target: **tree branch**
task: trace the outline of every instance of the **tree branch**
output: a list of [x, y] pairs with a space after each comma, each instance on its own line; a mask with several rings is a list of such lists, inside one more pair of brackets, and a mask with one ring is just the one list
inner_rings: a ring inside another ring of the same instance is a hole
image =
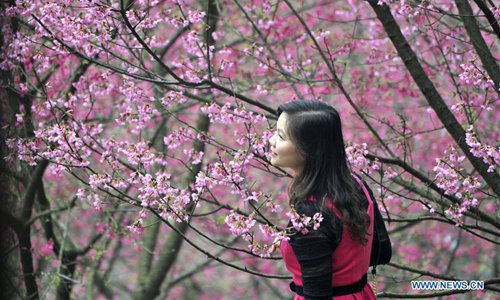
[[396, 156], [373, 127], [359, 108], [354, 102], [345, 88], [337, 74], [332, 60], [328, 59], [323, 51], [306, 23], [293, 6], [288, 0], [284, 0], [284, 1], [302, 25], [315, 46], [327, 67], [330, 73], [333, 77], [333, 81], [338, 87], [348, 102], [370, 131], [380, 144], [390, 155], [394, 157]]
[[[161, 223], [155, 215], [150, 215], [147, 219], [145, 224], [146, 228], [146, 234], [144, 238], [138, 266], [138, 275], [137, 279], [138, 291], [142, 291], [146, 289], [148, 285], [150, 278], [151, 267], [154, 257], [154, 253], [155, 247], [157, 243], [158, 235]], [[167, 245], [171, 240], [166, 240]]]
[[[446, 195], [442, 189], [440, 188], [431, 180], [424, 174], [398, 158], [387, 158], [371, 154], [367, 154], [366, 157], [371, 160], [377, 160], [383, 163], [395, 165], [400, 167], [416, 178], [420, 180], [425, 186], [430, 188], [435, 191], [441, 196], [449, 200], [453, 203], [460, 204], [461, 202], [459, 199], [451, 195]], [[478, 216], [480, 220], [487, 222], [496, 227], [500, 229], [500, 223], [494, 218], [475, 207], [471, 207], [470, 211]], [[412, 187], [412, 189], [414, 192], [416, 187]], [[399, 180], [397, 183], [400, 184]], [[432, 197], [428, 199], [433, 199]]]
[[[481, 60], [484, 68], [494, 83], [494, 89], [500, 97], [500, 69], [495, 59], [491, 53], [490, 48], [483, 39], [471, 7], [467, 0], [455, 0], [455, 2], [466, 30], [478, 56]], [[498, 23], [496, 23], [497, 27]]]
[[499, 39], [500, 39], [500, 27], [498, 22], [492, 12], [482, 0], [474, 0], [474, 1], [484, 14], [493, 30]]
[[33, 205], [35, 198], [35, 194], [41, 183], [44, 172], [49, 162], [44, 159], [39, 162], [34, 171], [30, 179], [30, 182], [26, 190], [23, 200], [23, 207], [21, 213], [20, 220], [29, 220], [31, 216]]
[[465, 141], [465, 130], [458, 122], [429, 78], [421, 66], [415, 53], [411, 48], [401, 31], [399, 26], [387, 5], [378, 5], [376, 0], [368, 0], [389, 37], [406, 67], [409, 72], [428, 102], [435, 112], [447, 130], [478, 172], [496, 194], [500, 196], [500, 177], [498, 173], [489, 173], [487, 166], [482, 160], [472, 155], [469, 147]]
[[273, 275], [262, 273], [249, 269], [246, 267], [241, 267], [223, 260], [220, 258], [203, 249], [203, 248], [197, 245], [183, 234], [175, 227], [166, 220], [162, 218], [158, 213], [153, 210], [149, 210], [154, 214], [161, 218], [162, 222], [168, 225], [172, 229], [178, 233], [183, 239], [185, 241], [197, 250], [202, 253], [208, 257], [225, 265], [235, 269], [241, 271], [251, 274], [267, 278], [284, 279], [290, 279], [293, 277], [289, 276], [277, 275]]

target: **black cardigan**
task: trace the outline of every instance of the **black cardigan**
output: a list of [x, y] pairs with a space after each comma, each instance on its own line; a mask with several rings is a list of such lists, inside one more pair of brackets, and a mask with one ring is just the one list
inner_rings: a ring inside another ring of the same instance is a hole
[[[341, 221], [333, 212], [329, 213], [322, 212], [324, 219], [321, 226], [318, 230], [311, 230], [306, 234], [297, 233], [290, 238], [290, 244], [297, 259], [301, 267], [303, 285], [302, 292], [306, 300], [315, 300], [332, 299], [332, 254], [341, 242], [343, 227]], [[363, 182], [369, 193], [373, 201], [374, 215], [374, 232], [371, 261], [378, 260], [382, 257], [384, 261], [388, 258], [390, 261], [391, 251], [389, 240], [389, 254], [386, 248], [384, 252], [379, 251], [380, 245], [380, 241], [384, 239], [389, 239], [377, 204], [369, 187]], [[304, 214], [312, 217], [318, 210], [317, 205], [311, 201], [302, 202], [296, 209], [298, 214]], [[368, 208], [368, 200], [364, 197], [363, 207]], [[380, 233], [386, 237], [378, 237]], [[378, 254], [374, 259], [374, 251]], [[384, 228], [379, 228], [381, 223]], [[378, 263], [370, 263], [371, 266]]]

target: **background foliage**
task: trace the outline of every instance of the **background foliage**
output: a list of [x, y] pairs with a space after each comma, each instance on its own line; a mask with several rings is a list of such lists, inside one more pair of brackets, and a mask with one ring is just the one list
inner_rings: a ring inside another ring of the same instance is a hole
[[[2, 162], [1, 166], [3, 238], [3, 291], [5, 298], [52, 299], [234, 299], [289, 299], [288, 275], [272, 245], [287, 222], [287, 186], [292, 178], [286, 171], [269, 165], [269, 144], [278, 104], [295, 99], [320, 99], [333, 105], [341, 112], [351, 167], [370, 183], [382, 207], [394, 245], [393, 263], [379, 268], [379, 298], [446, 297], [450, 299], [493, 299], [500, 289], [499, 234], [500, 159], [499, 148], [500, 69], [499, 65], [500, 7], [490, 0], [403, 1], [181, 0], [139, 0], [135, 1], [61, 0], [40, 1], [14, 0], [2, 3], [1, 100]], [[485, 280], [485, 291], [411, 291], [410, 280]]]

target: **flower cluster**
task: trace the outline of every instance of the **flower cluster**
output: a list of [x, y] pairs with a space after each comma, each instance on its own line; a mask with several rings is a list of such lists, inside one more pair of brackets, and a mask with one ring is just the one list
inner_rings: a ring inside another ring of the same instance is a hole
[[[187, 222], [190, 216], [186, 209], [191, 202], [196, 202], [198, 199], [198, 195], [195, 193], [191, 193], [189, 190], [185, 189], [174, 188], [169, 186], [162, 192], [163, 196], [159, 199], [158, 203], [158, 208], [160, 216], [166, 219], [173, 220], [177, 222]], [[154, 203], [150, 203], [150, 205], [156, 205], [157, 203], [155, 201]]]
[[143, 232], [144, 230], [144, 220], [141, 218], [139, 218], [130, 225], [126, 226], [126, 227], [131, 233], [135, 234], [139, 234]]
[[177, 104], [181, 104], [187, 102], [187, 100], [183, 94], [182, 92], [173, 91], [169, 91], [161, 98], [161, 102], [166, 108], [170, 108], [174, 105]]
[[155, 107], [155, 100], [154, 96], [150, 95], [148, 90], [142, 87], [132, 80], [128, 78], [118, 89], [123, 96], [117, 106], [119, 113], [119, 117], [114, 120], [120, 125], [132, 124], [136, 125], [132, 132], [137, 133], [148, 125], [148, 122], [152, 121], [159, 112]]
[[194, 184], [194, 188], [197, 192], [197, 193], [201, 194], [205, 188], [213, 188], [214, 186], [214, 181], [209, 177], [207, 175], [204, 171], [200, 171], [196, 176], [196, 179]]
[[89, 162], [87, 158], [91, 155], [92, 151], [93, 142], [91, 137], [100, 132], [101, 127], [96, 127], [92, 128], [76, 122], [69, 122], [67, 123], [55, 124], [51, 125], [39, 124], [39, 128], [34, 131], [34, 138], [28, 138], [10, 139], [6, 141], [7, 146], [14, 152], [16, 152], [19, 160], [24, 161], [30, 165], [35, 166], [42, 158], [56, 163], [51, 168], [54, 174], [59, 174], [67, 167], [83, 168], [88, 166]]
[[466, 144], [470, 147], [470, 151], [475, 157], [482, 158], [484, 163], [485, 163], [489, 166], [487, 172], [494, 172], [495, 168], [500, 165], [500, 148], [488, 145], [482, 144], [479, 141], [476, 135], [475, 135], [473, 126], [469, 126], [471, 127], [467, 130], [466, 137]]
[[[211, 178], [212, 182], [220, 185], [224, 185], [228, 186], [232, 184], [237, 185], [245, 180], [244, 176], [249, 167], [249, 165], [254, 156], [253, 154], [240, 149], [232, 154], [233, 159], [227, 162], [222, 158], [218, 161], [207, 167], [207, 175]], [[236, 195], [242, 193], [237, 189], [233, 191]]]
[[259, 227], [260, 232], [265, 236], [271, 238], [271, 239], [275, 239], [281, 237], [285, 237], [286, 235], [282, 233], [285, 231], [281, 231], [279, 230], [274, 226], [268, 225], [264, 225], [260, 224]]
[[443, 153], [446, 155], [444, 158], [436, 158], [437, 165], [432, 170], [437, 173], [435, 177], [437, 186], [442, 189], [446, 195], [451, 195], [459, 191], [460, 185], [460, 180], [462, 176], [460, 175], [459, 171], [463, 170], [461, 164], [465, 158], [465, 156], [459, 156], [456, 150], [452, 145]]
[[141, 165], [145, 167], [151, 167], [155, 162], [156, 156], [155, 152], [151, 151], [150, 146], [146, 142], [140, 141], [136, 143], [130, 143], [126, 141], [116, 143], [118, 146], [116, 152], [125, 155], [127, 162], [131, 164], [132, 166], [136, 166]]
[[476, 207], [479, 202], [474, 196], [480, 185], [476, 177], [470, 176], [465, 177], [459, 172], [463, 171], [462, 163], [466, 156], [460, 156], [457, 151], [452, 145], [445, 152], [445, 157], [436, 159], [437, 164], [432, 170], [436, 172], [435, 181], [437, 186], [442, 189], [446, 195], [453, 195], [461, 201], [460, 204], [454, 203], [449, 209], [444, 212], [457, 222], [457, 226], [461, 224], [461, 218], [464, 212], [468, 211], [472, 207]]
[[346, 154], [348, 158], [349, 163], [353, 166], [361, 169], [365, 168], [369, 164], [369, 160], [364, 156], [368, 153], [367, 149], [367, 145], [368, 144], [364, 143], [360, 145], [351, 145], [347, 147], [346, 148]]
[[54, 244], [53, 240], [51, 239], [49, 239], [46, 244], [43, 245], [40, 249], [40, 254], [43, 256], [48, 256], [53, 254]]
[[490, 9], [493, 13], [495, 18], [498, 19], [500, 18], [500, 6], [495, 6], [497, 7], [493, 7]]
[[88, 182], [92, 190], [96, 191], [101, 187], [105, 189], [109, 189], [110, 188], [109, 184], [110, 184], [112, 179], [110, 175], [108, 174], [90, 174], [89, 177]]
[[140, 181], [140, 186], [138, 190], [139, 192], [138, 199], [141, 200], [141, 206], [144, 207], [154, 206], [158, 204], [158, 200], [160, 199], [161, 195], [167, 195], [171, 193], [170, 178], [170, 174], [162, 172], [157, 172], [154, 177], [150, 174], [138, 174], [138, 178]]
[[249, 242], [252, 238], [251, 230], [254, 226], [256, 222], [254, 218], [254, 213], [249, 215], [248, 217], [238, 214], [233, 211], [231, 211], [229, 215], [224, 219], [227, 225], [232, 233], [237, 236], [243, 236], [241, 237]]
[[399, 12], [400, 14], [410, 16], [413, 11], [414, 10], [412, 6], [407, 3], [406, 2], [405, 0], [401, 0], [400, 7], [398, 10], [398, 14]]
[[263, 257], [269, 257], [276, 249], [279, 245], [282, 240], [289, 240], [289, 237], [286, 231], [277, 229], [275, 226], [267, 225], [259, 225], [260, 232], [269, 240], [273, 240], [270, 244], [260, 243], [254, 239], [248, 247], [251, 252], [256, 255]]
[[389, 166], [390, 167], [385, 168], [384, 173], [384, 177], [388, 178], [389, 179], [396, 177], [399, 174]]
[[80, 187], [77, 191], [76, 195], [79, 199], [90, 203], [94, 209], [98, 212], [104, 212], [102, 211], [108, 207], [107, 203], [104, 203], [101, 198], [99, 194], [95, 191], [91, 192], [87, 192], [85, 189], [81, 188]]
[[292, 225], [292, 229], [303, 234], [307, 234], [311, 228], [315, 230], [319, 229], [320, 224], [323, 220], [323, 217], [321, 213], [316, 213], [311, 217], [304, 214], [300, 215], [293, 209], [291, 211], [285, 214], [290, 218]]
[[240, 236], [249, 243], [249, 250], [254, 254], [263, 257], [269, 257], [276, 249], [279, 244], [282, 240], [289, 240], [289, 235], [297, 233], [306, 234], [311, 230], [318, 230], [323, 219], [322, 213], [317, 213], [312, 216], [300, 215], [293, 209], [291, 211], [285, 214], [291, 219], [292, 227], [281, 230], [274, 226], [267, 224], [265, 225], [261, 224], [258, 226], [261, 233], [267, 242], [258, 241], [255, 233], [253, 229], [256, 223], [254, 212], [247, 217], [232, 211], [226, 216], [225, 221], [226, 224], [233, 235]]
[[14, 160], [14, 154], [17, 154], [17, 158], [21, 161], [25, 162], [31, 166], [36, 166], [40, 158], [36, 153], [39, 148], [39, 144], [34, 141], [30, 141], [22, 139], [16, 139], [12, 138], [6, 140], [6, 144], [11, 151], [11, 153], [5, 158], [9, 160]]
[[202, 107], [201, 110], [208, 115], [212, 123], [228, 124], [232, 124], [236, 123], [240, 124], [244, 123], [257, 124], [265, 121], [265, 117], [263, 115], [255, 114], [247, 110], [241, 108], [237, 108], [231, 109], [230, 103], [227, 103], [222, 106], [212, 103], [212, 104]]
[[471, 84], [476, 87], [483, 89], [490, 87], [494, 85], [493, 81], [489, 77], [489, 76], [482, 71], [475, 65], [473, 61], [459, 65], [463, 71], [459, 76], [460, 80], [467, 84]]
[[183, 149], [183, 152], [186, 157], [186, 158], [191, 159], [192, 166], [193, 165], [197, 165], [201, 163], [204, 156], [204, 152], [202, 151], [196, 151], [192, 149]]
[[264, 244], [257, 242], [259, 241], [255, 241], [248, 246], [248, 247], [251, 252], [256, 255], [258, 255], [261, 257], [270, 257], [272, 253], [276, 250], [279, 244], [279, 241], [271, 244]]
[[183, 127], [179, 129], [174, 131], [168, 135], [163, 138], [163, 141], [169, 150], [173, 150], [178, 148], [182, 144], [186, 142], [194, 140], [195, 136], [195, 134], [191, 129]]
[[381, 165], [378, 161], [372, 162], [366, 158], [367, 153], [368, 155], [367, 144], [363, 142], [361, 145], [355, 144], [348, 145], [346, 148], [346, 153], [348, 160], [352, 167], [357, 168], [366, 172], [370, 172], [372, 170], [376, 170], [380, 169]]

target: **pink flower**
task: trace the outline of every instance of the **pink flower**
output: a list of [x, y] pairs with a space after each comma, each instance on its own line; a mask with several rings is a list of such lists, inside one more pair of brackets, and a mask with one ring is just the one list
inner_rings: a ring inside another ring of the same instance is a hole
[[500, 6], [496, 6], [498, 7], [492, 7], [491, 10], [493, 13], [495, 18], [498, 19], [500, 18]]
[[42, 246], [40, 250], [40, 254], [43, 256], [47, 256], [53, 254], [53, 248], [54, 244], [52, 240], [50, 238], [47, 243]]
[[268, 225], [264, 225], [260, 224], [259, 227], [260, 231], [267, 237], [273, 238], [277, 236], [280, 232], [276, 229], [276, 227]]
[[26, 112], [25, 109], [24, 105], [21, 104], [19, 107], [19, 114], [16, 114], [16, 126], [19, 126], [24, 123], [24, 117]]
[[396, 172], [391, 168], [389, 167], [384, 170], [384, 177], [388, 178], [389, 179], [396, 177], [398, 175], [397, 172]]
[[189, 22], [190, 22], [194, 24], [202, 22], [205, 15], [205, 12], [191, 11], [188, 12], [188, 16]]
[[479, 69], [475, 64], [475, 59], [467, 63], [459, 65], [462, 68], [463, 72], [459, 74], [459, 79], [464, 83], [472, 85], [481, 89], [485, 89], [489, 87], [494, 85], [493, 81], [490, 78], [485, 71]]
[[282, 207], [278, 204], [271, 201], [268, 201], [266, 204], [266, 206], [270, 208], [272, 212], [278, 212], [282, 210]]
[[226, 224], [228, 225], [229, 229], [234, 235], [239, 236], [243, 236], [244, 239], [247, 240], [250, 238], [250, 231], [254, 226], [256, 222], [254, 219], [254, 212], [247, 217], [238, 214], [233, 211], [232, 210], [228, 216], [225, 219]]
[[[354, 144], [347, 147], [346, 148], [346, 153], [349, 163], [354, 167], [358, 168], [362, 170], [368, 171], [373, 168], [370, 168], [370, 161], [364, 156], [369, 153], [368, 152], [366, 143], [364, 143], [360, 145]], [[376, 167], [372, 169], [377, 169], [377, 167]]]
[[323, 221], [323, 217], [321, 213], [316, 213], [312, 218], [308, 216], [304, 215], [298, 215], [296, 211], [293, 208], [291, 211], [286, 213], [292, 223], [292, 226], [294, 230], [303, 234], [307, 234], [309, 232], [309, 228], [312, 228], [314, 230], [318, 230], [322, 221]]
[[260, 197], [259, 193], [258, 193], [254, 191], [252, 191], [251, 195], [250, 195], [243, 199], [243, 201], [248, 202], [246, 201], [251, 201], [251, 200], [259, 202], [257, 201], [259, 201], [259, 197]]
[[144, 228], [144, 222], [142, 218], [138, 218], [133, 224], [125, 227], [132, 233], [135, 234], [139, 234], [143, 232]]
[[500, 148], [480, 143], [474, 131], [474, 127], [470, 126], [466, 134], [466, 144], [470, 147], [470, 151], [475, 157], [482, 158], [484, 163], [488, 165], [488, 172], [494, 172], [495, 168], [500, 165]]

